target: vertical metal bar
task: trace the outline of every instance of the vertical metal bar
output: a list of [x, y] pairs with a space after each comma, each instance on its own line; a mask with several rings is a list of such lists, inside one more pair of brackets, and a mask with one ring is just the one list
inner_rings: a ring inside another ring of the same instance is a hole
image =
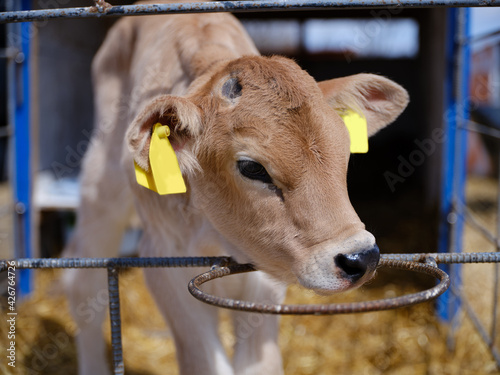
[[[11, 168], [13, 175], [11, 179], [13, 186], [13, 191], [15, 202], [15, 213], [17, 218], [14, 222], [15, 228], [15, 257], [32, 257], [31, 240], [31, 212], [30, 208], [31, 194], [30, 109], [30, 72], [29, 68], [30, 54], [31, 24], [25, 23], [18, 26], [10, 25], [7, 35], [8, 46], [18, 50], [15, 58], [9, 61], [9, 113], [10, 121], [14, 127], [14, 132], [11, 142], [13, 164]], [[28, 294], [32, 288], [32, 269], [20, 270], [18, 287], [20, 296]], [[19, 0], [15, 2], [15, 8], [30, 9], [31, 2], [27, 0]]]
[[111, 265], [108, 269], [108, 279], [109, 301], [109, 308], [111, 327], [111, 335], [112, 357], [113, 370], [115, 375], [124, 374], [124, 368], [122, 347], [121, 332], [120, 300], [119, 299], [119, 273], [117, 268]]
[[[497, 325], [498, 305], [499, 283], [499, 274], [500, 268], [498, 263], [493, 264], [494, 268], [493, 302], [492, 314], [491, 337], [491, 344], [492, 348], [495, 346], [497, 333]], [[500, 250], [499, 237], [500, 239], [500, 153], [498, 156], [498, 161], [497, 194], [497, 208], [496, 219], [497, 223], [496, 234], [496, 251], [499, 252]]]
[[[468, 105], [469, 47], [464, 43], [468, 34], [469, 16], [469, 9], [448, 9], [447, 45], [446, 58], [445, 97], [445, 105], [446, 111], [444, 121], [445, 132], [447, 136], [443, 149], [441, 207], [441, 217], [439, 247], [439, 252], [462, 252], [462, 236], [464, 225], [463, 213], [457, 209], [465, 199], [466, 157], [466, 149], [467, 133], [464, 127], [468, 117]], [[448, 322], [452, 322], [461, 305], [458, 297], [448, 291], [438, 299], [437, 304], [439, 317]], [[460, 265], [454, 264], [452, 265], [444, 265], [443, 269], [451, 275], [456, 290], [460, 290]]]
[[[454, 119], [454, 109], [452, 97], [453, 78], [452, 80], [454, 50], [455, 20], [454, 8], [447, 11], [447, 33], [445, 61], [446, 65], [445, 69], [446, 73], [445, 79], [444, 106], [446, 112], [443, 120], [443, 125], [446, 136], [443, 146], [441, 173], [442, 178], [441, 185], [440, 220], [438, 252], [448, 252], [451, 244], [451, 228], [456, 219], [456, 213], [453, 212], [453, 189], [454, 155], [455, 157], [454, 143], [456, 127], [452, 126], [452, 119]], [[450, 320], [448, 309], [449, 302], [453, 295], [448, 291], [436, 300], [437, 315], [446, 322]], [[450, 274], [450, 266], [446, 264], [439, 267]]]
[[[468, 42], [469, 30], [469, 9], [462, 8], [456, 10], [456, 33], [455, 37], [456, 53], [456, 63], [454, 77], [455, 84], [454, 91], [456, 110], [455, 114], [456, 118], [455, 122], [456, 130], [455, 145], [454, 188], [453, 205], [455, 210], [458, 214], [456, 207], [463, 205], [465, 201], [466, 169], [467, 147], [467, 137], [468, 133], [466, 127], [469, 117], [469, 88], [470, 66], [470, 47]], [[463, 213], [461, 211], [452, 230], [453, 247], [450, 247], [449, 252], [462, 252], [463, 248], [463, 235], [465, 220]], [[458, 311], [461, 307], [462, 292], [455, 303], [450, 305], [449, 315], [452, 320], [452, 329], [450, 333], [454, 335], [459, 323], [459, 316]], [[450, 271], [450, 276], [454, 281], [454, 288], [461, 291], [462, 279], [461, 271], [463, 266], [459, 264], [452, 264]], [[449, 344], [453, 340], [450, 335]]]
[[[498, 333], [497, 331], [498, 323], [497, 325], [498, 317], [498, 304], [500, 289], [500, 264], [496, 263], [494, 265], [494, 274], [493, 303], [492, 320], [491, 335], [491, 339], [492, 347], [494, 347], [496, 343]], [[500, 364], [500, 360], [498, 363]]]

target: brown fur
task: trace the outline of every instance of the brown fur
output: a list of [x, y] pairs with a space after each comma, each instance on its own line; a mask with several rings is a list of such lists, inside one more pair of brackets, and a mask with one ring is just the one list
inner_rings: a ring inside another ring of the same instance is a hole
[[[120, 20], [111, 31], [95, 59], [93, 67], [96, 107], [96, 133], [85, 160], [82, 178], [82, 203], [75, 237], [66, 254], [76, 256], [115, 256], [134, 201], [144, 229], [139, 252], [144, 256], [232, 255], [239, 261], [251, 262], [280, 282], [297, 282], [320, 293], [331, 293], [360, 285], [373, 275], [374, 265], [355, 283], [333, 261], [338, 254], [354, 254], [374, 246], [374, 237], [367, 232], [349, 202], [346, 179], [349, 156], [349, 135], [339, 113], [349, 108], [363, 113], [367, 117], [370, 136], [395, 119], [408, 103], [407, 93], [400, 86], [382, 77], [364, 74], [317, 83], [292, 60], [282, 57], [261, 57], [237, 20], [227, 14], [137, 17]], [[232, 365], [228, 359], [217, 336], [215, 310], [192, 299], [185, 291], [187, 280], [198, 271], [147, 270], [145, 276], [158, 305], [174, 332], [181, 374], [239, 374], [282, 373], [277, 341], [277, 318], [266, 316], [247, 338], [238, 337]], [[138, 185], [133, 174], [133, 160], [147, 171], [151, 128], [157, 121], [171, 128], [171, 140], [188, 187], [188, 194], [161, 196]], [[105, 285], [104, 277], [91, 270], [70, 270], [66, 275], [73, 314], [82, 331], [77, 338], [81, 374], [104, 373], [104, 343], [97, 337], [103, 315], [89, 322], [79, 314], [79, 305]], [[218, 284], [227, 295], [280, 302], [285, 288], [264, 274], [256, 273]], [[272, 185], [244, 177], [237, 168], [237, 161], [251, 159], [263, 165], [272, 178]], [[229, 97], [223, 93], [224, 83], [236, 78], [242, 90]], [[238, 333], [238, 321], [235, 317], [235, 328]]]

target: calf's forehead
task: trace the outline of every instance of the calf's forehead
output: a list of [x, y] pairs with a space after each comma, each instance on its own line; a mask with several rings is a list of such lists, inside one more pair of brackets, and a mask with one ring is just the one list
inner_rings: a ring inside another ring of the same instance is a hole
[[[204, 99], [209, 108], [205, 142], [205, 147], [216, 149], [226, 161], [231, 161], [241, 153], [249, 152], [251, 157], [256, 157], [258, 161], [271, 163], [279, 172], [288, 173], [291, 165], [296, 172], [307, 167], [330, 167], [334, 164], [346, 165], [349, 154], [349, 136], [341, 119], [327, 103], [315, 80], [291, 60], [283, 58], [268, 58], [258, 56], [236, 60], [228, 64], [215, 75], [205, 88], [211, 92]], [[241, 86], [241, 95], [234, 100], [226, 100], [221, 94], [223, 84], [228, 80], [236, 78]]]
[[267, 58], [259, 56], [249, 58], [242, 58], [230, 63], [225, 69], [225, 73], [229, 75], [237, 78], [244, 91], [247, 103], [255, 102], [257, 105], [264, 102], [272, 103], [275, 108], [281, 110], [297, 108], [312, 97], [319, 97], [321, 92], [314, 79], [302, 69], [293, 61], [289, 59], [281, 57], [275, 57]]
[[340, 117], [324, 103], [321, 97], [315, 102], [306, 102], [297, 108], [285, 110], [281, 108], [274, 109], [271, 103], [262, 103], [258, 111], [254, 111], [246, 105], [243, 99], [224, 120], [231, 129], [230, 133], [236, 143], [242, 146], [248, 141], [260, 150], [279, 151], [286, 154], [309, 155], [317, 155], [322, 154], [326, 157], [331, 153], [337, 151], [342, 154], [348, 153], [349, 136], [346, 128]]

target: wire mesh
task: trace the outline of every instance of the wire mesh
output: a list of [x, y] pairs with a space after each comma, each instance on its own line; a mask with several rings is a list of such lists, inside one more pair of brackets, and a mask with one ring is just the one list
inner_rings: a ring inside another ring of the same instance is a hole
[[[472, 132], [479, 134], [497, 143], [500, 139], [499, 129], [494, 126], [485, 124], [469, 118], [469, 111], [475, 106], [474, 99], [474, 94], [470, 88], [460, 80], [472, 81], [472, 75], [468, 66], [469, 62], [463, 60], [463, 54], [457, 57], [456, 68], [457, 72], [462, 71], [457, 76], [455, 86], [457, 101], [461, 106], [461, 110], [457, 110], [457, 135], [455, 139], [456, 153], [463, 155], [464, 159], [455, 158], [452, 168], [464, 176], [466, 172], [465, 156], [468, 146], [466, 142], [460, 141], [459, 131]], [[498, 164], [498, 170], [492, 173], [497, 176], [496, 219], [496, 228], [493, 229], [487, 225], [468, 203], [464, 190], [465, 181], [454, 185], [454, 200], [452, 206], [451, 214], [455, 215], [455, 223], [467, 224], [470, 228], [492, 244], [497, 252], [492, 254], [499, 254], [500, 246], [500, 154]], [[494, 267], [492, 309], [491, 314], [491, 326], [488, 330], [463, 289], [458, 287], [449, 288], [456, 297], [459, 302], [457, 309], [463, 308], [490, 351], [499, 368], [500, 366], [500, 354], [496, 342], [498, 322], [499, 267], [497, 263]], [[455, 39], [459, 50], [472, 51], [478, 44], [488, 40], [492, 44], [499, 45], [498, 37], [499, 30], [476, 37], [470, 37], [462, 30], [460, 36]], [[463, 28], [466, 24], [465, 19], [459, 19], [459, 26]], [[463, 229], [456, 234], [459, 238], [463, 238], [464, 234]]]

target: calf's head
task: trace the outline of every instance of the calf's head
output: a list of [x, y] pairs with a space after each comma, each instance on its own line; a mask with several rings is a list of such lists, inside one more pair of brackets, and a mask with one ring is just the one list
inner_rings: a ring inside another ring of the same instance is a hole
[[279, 57], [245, 57], [218, 66], [194, 82], [186, 97], [162, 96], [152, 101], [135, 119], [127, 133], [128, 146], [138, 164], [148, 170], [148, 150], [152, 124], [159, 122], [171, 128], [171, 141], [176, 152], [193, 201], [221, 234], [239, 249], [239, 261], [249, 261], [282, 281], [299, 283], [320, 293], [328, 293], [348, 289], [359, 285], [372, 277], [379, 259], [379, 252], [373, 236], [366, 230], [349, 201], [346, 178], [350, 149], [349, 134], [340, 114], [349, 109], [361, 114], [367, 119], [369, 137], [394, 120], [407, 105], [408, 97], [405, 90], [393, 82], [380, 76], [361, 74], [318, 83], [291, 60]]

